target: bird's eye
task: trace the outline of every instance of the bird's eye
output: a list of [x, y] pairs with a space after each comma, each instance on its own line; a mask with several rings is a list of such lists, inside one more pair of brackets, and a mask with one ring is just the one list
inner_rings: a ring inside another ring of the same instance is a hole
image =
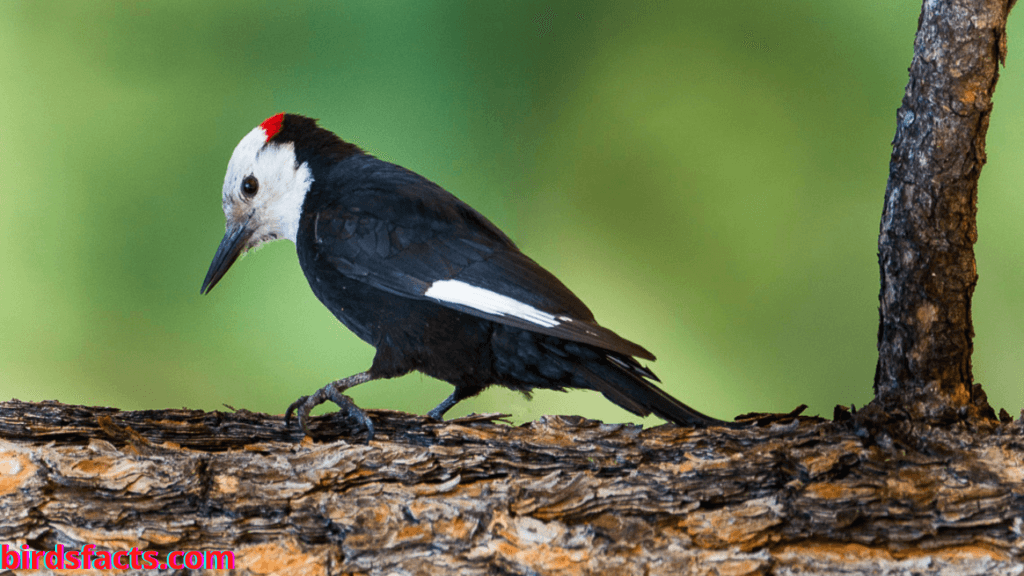
[[248, 198], [254, 197], [258, 191], [259, 183], [256, 177], [251, 174], [243, 179], [241, 186], [242, 193]]

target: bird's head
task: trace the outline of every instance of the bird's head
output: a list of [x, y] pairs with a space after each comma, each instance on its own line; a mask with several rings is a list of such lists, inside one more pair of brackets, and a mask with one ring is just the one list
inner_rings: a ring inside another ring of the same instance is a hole
[[309, 120], [298, 116], [279, 114], [269, 118], [247, 134], [236, 147], [230, 159], [222, 190], [222, 205], [226, 220], [226, 232], [218, 248], [202, 286], [201, 293], [209, 292], [241, 254], [265, 242], [280, 239], [296, 240], [302, 204], [313, 179], [308, 163], [297, 161], [294, 141], [281, 132], [285, 122], [293, 118]]

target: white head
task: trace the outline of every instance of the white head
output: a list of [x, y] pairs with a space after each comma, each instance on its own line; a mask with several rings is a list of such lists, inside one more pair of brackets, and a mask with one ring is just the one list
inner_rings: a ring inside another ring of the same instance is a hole
[[230, 159], [222, 190], [222, 204], [226, 220], [226, 233], [214, 257], [200, 293], [209, 292], [241, 254], [265, 242], [280, 239], [296, 240], [302, 205], [313, 179], [308, 163], [297, 164], [294, 142], [274, 138], [281, 130], [285, 118], [285, 114], [278, 114], [266, 120], [246, 135], [236, 147]]

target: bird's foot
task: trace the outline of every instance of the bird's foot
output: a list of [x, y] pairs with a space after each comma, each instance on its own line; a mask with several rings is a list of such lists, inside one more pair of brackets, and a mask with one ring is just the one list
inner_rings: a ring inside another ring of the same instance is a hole
[[310, 412], [315, 407], [328, 401], [332, 402], [341, 408], [347, 416], [356, 420], [367, 430], [367, 443], [374, 438], [375, 430], [372, 422], [363, 410], [356, 406], [353, 401], [343, 393], [348, 389], [372, 379], [368, 372], [364, 372], [346, 378], [334, 381], [316, 391], [313, 395], [300, 397], [288, 407], [285, 416], [286, 426], [290, 425], [292, 414], [296, 413], [299, 425], [306, 434], [312, 436], [309, 427]]

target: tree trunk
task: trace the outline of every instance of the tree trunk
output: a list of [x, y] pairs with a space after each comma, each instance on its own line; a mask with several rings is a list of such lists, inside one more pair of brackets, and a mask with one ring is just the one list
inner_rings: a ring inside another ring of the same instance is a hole
[[1005, 22], [1013, 0], [927, 0], [921, 13], [907, 90], [899, 110], [879, 238], [879, 260], [881, 271], [879, 356], [875, 379], [876, 400], [889, 412], [905, 414], [913, 418], [934, 418], [973, 407], [971, 296], [978, 278], [973, 249], [976, 239], [977, 182], [985, 159], [985, 140], [999, 68], [1006, 55]]

